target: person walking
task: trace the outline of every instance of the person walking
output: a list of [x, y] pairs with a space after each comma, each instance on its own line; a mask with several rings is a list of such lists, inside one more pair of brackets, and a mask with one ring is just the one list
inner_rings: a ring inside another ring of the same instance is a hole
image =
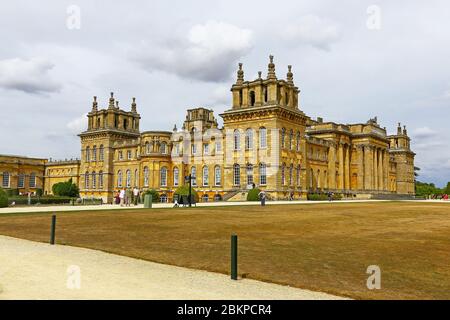
[[124, 188], [120, 190], [119, 196], [120, 202], [120, 206], [124, 206], [125, 202], [125, 190]]
[[265, 206], [266, 196], [265, 192], [263, 191], [261, 191], [258, 195], [260, 199], [261, 203], [261, 206]]
[[125, 192], [125, 200], [126, 206], [131, 206], [132, 198], [132, 192], [130, 188], [127, 188]]
[[138, 205], [139, 195], [139, 190], [136, 186], [133, 190], [133, 195], [134, 205], [136, 206]]

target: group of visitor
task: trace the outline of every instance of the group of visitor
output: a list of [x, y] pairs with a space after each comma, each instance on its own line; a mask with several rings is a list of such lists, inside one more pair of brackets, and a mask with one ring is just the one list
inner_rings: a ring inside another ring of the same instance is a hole
[[115, 204], [122, 206], [131, 206], [132, 204], [136, 206], [140, 201], [141, 203], [140, 198], [143, 193], [144, 192], [136, 187], [132, 188], [134, 189], [128, 188], [123, 188], [115, 192], [114, 201]]

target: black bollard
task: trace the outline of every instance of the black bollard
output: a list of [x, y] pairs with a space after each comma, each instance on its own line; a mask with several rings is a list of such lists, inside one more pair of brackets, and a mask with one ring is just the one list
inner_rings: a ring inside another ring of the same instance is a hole
[[55, 244], [55, 236], [56, 220], [56, 215], [52, 215], [51, 232], [50, 240], [50, 244], [53, 245]]
[[233, 234], [232, 236], [231, 234], [231, 279], [233, 280], [237, 280], [238, 276], [238, 239], [237, 235]]

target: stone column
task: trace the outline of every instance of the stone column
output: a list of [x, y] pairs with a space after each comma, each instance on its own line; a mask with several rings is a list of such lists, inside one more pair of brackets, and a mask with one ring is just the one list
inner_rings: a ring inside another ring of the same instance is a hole
[[334, 143], [333, 142], [330, 146], [328, 154], [328, 168], [329, 182], [329, 186], [327, 186], [331, 189], [336, 189], [336, 144]]
[[372, 155], [372, 147], [368, 145], [364, 147], [364, 163], [365, 161], [364, 170], [364, 185], [365, 183], [364, 189], [367, 190], [371, 190], [372, 188], [372, 176], [373, 172], [372, 168], [373, 164]]
[[390, 168], [389, 161], [390, 161], [389, 150], [386, 149], [385, 152], [384, 157], [385, 155], [384, 168], [385, 168], [384, 171], [385, 189], [387, 191], [389, 191], [389, 172]]
[[379, 151], [379, 158], [378, 162], [379, 168], [379, 176], [378, 180], [379, 182], [379, 186], [378, 190], [382, 190], [384, 189], [384, 185], [383, 168], [383, 152], [384, 152], [381, 148]]
[[372, 188], [373, 190], [377, 190], [378, 188], [378, 183], [377, 164], [377, 157], [378, 149], [375, 147], [374, 146], [373, 153], [373, 157], [372, 176], [373, 178], [372, 183]]
[[364, 161], [363, 146], [359, 145], [357, 147], [357, 155], [358, 169], [357, 188], [359, 190], [363, 190], [364, 188]]
[[343, 189], [349, 190], [351, 189], [350, 180], [350, 145], [346, 145], [345, 160], [345, 188]]
[[344, 190], [344, 154], [343, 145], [341, 142], [339, 145], [339, 182], [338, 189]]

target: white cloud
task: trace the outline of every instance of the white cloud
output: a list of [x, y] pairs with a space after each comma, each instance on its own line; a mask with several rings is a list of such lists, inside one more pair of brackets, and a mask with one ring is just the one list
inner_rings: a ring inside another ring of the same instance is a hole
[[67, 123], [66, 127], [69, 129], [71, 133], [75, 134], [79, 134], [81, 132], [85, 131], [87, 128], [87, 121], [86, 114], [84, 114], [72, 120], [68, 123]]
[[289, 25], [284, 32], [284, 38], [293, 45], [304, 44], [310, 45], [322, 50], [329, 51], [331, 44], [339, 39], [339, 30], [337, 26], [329, 21], [311, 14], [300, 17], [297, 23]]
[[54, 66], [50, 61], [42, 58], [34, 58], [27, 60], [19, 58], [0, 60], [0, 87], [7, 89], [19, 90], [27, 93], [36, 94], [54, 92], [60, 91], [60, 85], [52, 79], [49, 73]]
[[438, 133], [434, 130], [426, 126], [425, 127], [421, 127], [414, 130], [413, 133], [413, 137], [420, 140], [429, 138], [436, 137]]
[[217, 82], [229, 79], [232, 71], [236, 68], [236, 64], [239, 58], [246, 55], [252, 48], [251, 40], [252, 36], [251, 30], [246, 29], [242, 29], [236, 26], [222, 22], [213, 21], [209, 21], [204, 24], [199, 24], [192, 26], [186, 36], [178, 37], [161, 45], [149, 44], [145, 43], [138, 53], [134, 54], [136, 60], [145, 68], [149, 70], [158, 70], [174, 74], [182, 78], [186, 78], [204, 81], [210, 81]]

